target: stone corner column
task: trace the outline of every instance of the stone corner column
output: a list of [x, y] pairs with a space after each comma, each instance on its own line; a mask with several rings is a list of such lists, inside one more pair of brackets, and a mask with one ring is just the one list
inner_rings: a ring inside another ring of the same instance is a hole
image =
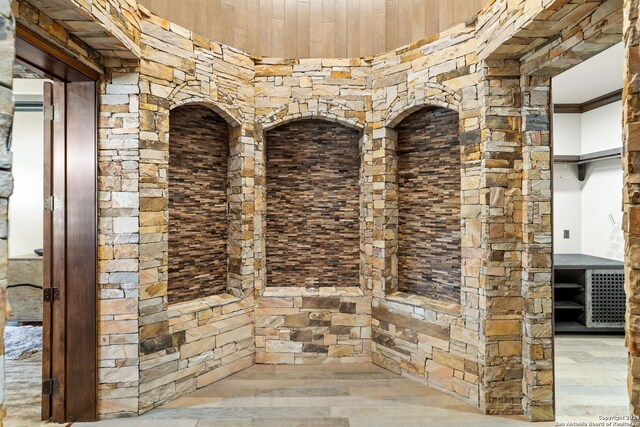
[[364, 233], [361, 244], [363, 251], [363, 266], [361, 266], [361, 285], [375, 297], [382, 298], [387, 294], [397, 291], [398, 282], [397, 277], [398, 216], [397, 181], [397, 134], [392, 128], [381, 127], [370, 130], [366, 130], [362, 146], [361, 199], [361, 228]]
[[629, 357], [628, 362], [628, 388], [630, 411], [631, 415], [640, 415], [640, 18], [640, 0], [625, 0], [623, 28], [625, 49], [624, 82], [622, 98], [623, 106], [623, 158], [624, 180], [623, 200], [624, 216], [623, 223], [625, 242], [625, 290], [627, 297], [627, 307], [625, 323], [625, 339]]
[[[7, 230], [8, 214], [8, 199], [13, 189], [11, 170], [11, 153], [6, 149], [13, 118], [12, 83], [13, 77], [13, 67], [15, 55], [15, 24], [12, 12], [10, 0], [0, 0], [0, 59], [0, 99], [0, 210], [1, 214], [0, 221], [3, 225], [0, 229], [0, 338], [2, 335], [6, 320], [6, 296], [8, 252]], [[3, 346], [0, 342], [0, 426], [5, 416], [4, 393], [5, 386], [4, 381], [4, 355]]]
[[552, 188], [551, 164], [552, 160], [550, 119], [551, 109], [551, 94], [550, 79], [546, 77], [522, 76], [521, 80], [522, 102], [522, 151], [523, 165], [522, 188], [522, 288], [521, 293], [524, 303], [522, 334], [523, 392], [523, 410], [527, 418], [532, 421], [554, 421], [554, 395], [552, 301], [552, 227], [551, 214]]
[[254, 238], [255, 188], [254, 145], [255, 145], [253, 124], [249, 123], [233, 128], [231, 134], [228, 175], [229, 179], [228, 198], [229, 213], [228, 222], [228, 293], [240, 298], [253, 296], [254, 290]]
[[[480, 109], [481, 148], [480, 155], [479, 206], [472, 206], [476, 216], [480, 218], [479, 267], [479, 299], [480, 321], [479, 346], [480, 381], [480, 407], [486, 414], [522, 414], [522, 383], [523, 370], [522, 359], [522, 321], [523, 301], [521, 295], [521, 264], [522, 246], [521, 229], [522, 167], [521, 156], [522, 136], [520, 130], [521, 99], [520, 88], [520, 67], [518, 61], [498, 60], [488, 60], [480, 65], [481, 81], [478, 90]], [[471, 215], [463, 209], [463, 214]]]

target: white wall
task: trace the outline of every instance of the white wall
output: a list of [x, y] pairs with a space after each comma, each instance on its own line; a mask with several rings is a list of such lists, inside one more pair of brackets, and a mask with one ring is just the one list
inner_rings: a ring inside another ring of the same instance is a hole
[[619, 101], [582, 114], [582, 152], [587, 153], [621, 147], [622, 145], [622, 102]]
[[612, 159], [588, 165], [582, 191], [582, 253], [597, 256], [619, 260], [623, 261], [624, 253], [623, 234], [621, 229], [622, 215], [622, 198], [623, 176], [622, 168], [619, 159]]
[[[34, 249], [43, 247], [43, 112], [15, 112], [12, 132], [12, 143], [13, 163], [12, 170], [14, 178], [14, 191], [9, 200], [9, 257], [32, 254]], [[18, 92], [30, 95], [39, 90], [42, 95], [42, 81], [30, 83], [31, 89]]]
[[581, 153], [581, 120], [582, 114], [553, 114], [553, 121], [554, 155], [575, 155]]
[[[620, 158], [586, 164], [586, 179], [581, 183], [577, 178], [577, 167], [573, 165], [554, 164], [554, 252], [559, 253], [580, 253], [614, 259], [623, 260], [624, 253], [623, 234], [621, 229], [623, 172]], [[622, 110], [621, 101], [581, 114], [555, 114], [553, 119], [554, 155], [585, 154], [621, 146], [621, 124]], [[563, 239], [563, 233], [566, 229], [570, 230], [570, 239]]]
[[[554, 164], [554, 171], [553, 180], [554, 190], [553, 221], [554, 253], [582, 253], [582, 237], [581, 196], [582, 184], [578, 179], [576, 165], [560, 164]], [[569, 230], [570, 234], [570, 239], [564, 239], [563, 234], [564, 230]]]

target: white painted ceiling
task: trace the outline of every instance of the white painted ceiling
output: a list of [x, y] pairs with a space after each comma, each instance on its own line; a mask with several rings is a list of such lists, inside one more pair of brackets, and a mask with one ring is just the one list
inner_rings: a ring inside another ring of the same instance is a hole
[[603, 95], [622, 89], [623, 81], [624, 43], [619, 43], [559, 75], [552, 79], [553, 100], [554, 104], [583, 103]]

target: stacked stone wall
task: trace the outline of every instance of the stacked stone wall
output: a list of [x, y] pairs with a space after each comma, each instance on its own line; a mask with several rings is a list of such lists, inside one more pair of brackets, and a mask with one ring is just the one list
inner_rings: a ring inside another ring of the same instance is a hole
[[[7, 144], [12, 126], [14, 109], [12, 89], [13, 77], [13, 58], [15, 54], [15, 23], [11, 8], [11, 0], [0, 0], [0, 53], [2, 57], [0, 61], [0, 207], [1, 211], [0, 222], [0, 335], [1, 337], [7, 320], [8, 310], [6, 294], [7, 278], [8, 246], [8, 200], [13, 190], [13, 184], [11, 172], [11, 155], [7, 148]], [[4, 345], [0, 342], [0, 425], [6, 413], [5, 403], [4, 363], [5, 364]]]
[[227, 204], [229, 141], [230, 137], [229, 126], [225, 120], [209, 108], [199, 105], [186, 105], [173, 109], [170, 114], [169, 177], [169, 228], [172, 232], [169, 236], [169, 251], [168, 296], [170, 303], [182, 302], [226, 292], [227, 278]]
[[461, 180], [458, 112], [440, 108], [420, 110], [407, 117], [395, 128], [398, 139], [398, 289], [403, 292], [412, 293], [435, 299], [459, 302], [461, 274], [460, 263], [461, 256], [460, 245], [460, 192]]
[[358, 286], [359, 234], [359, 130], [320, 120], [301, 120], [285, 124], [267, 133], [267, 207], [266, 230], [267, 278], [269, 287], [288, 286], [325, 287]]
[[[620, 33], [622, 0], [545, 2], [497, 0], [489, 3], [475, 21], [375, 57], [344, 59], [301, 59], [257, 58], [202, 37], [152, 14], [128, 0], [86, 3], [57, 2], [57, 10], [44, 0], [14, 3], [14, 12], [25, 24], [103, 74], [100, 81], [99, 164], [99, 416], [116, 417], [138, 414], [255, 363], [328, 363], [373, 362], [456, 395], [492, 414], [523, 413], [536, 420], [553, 418], [551, 315], [550, 159], [547, 78], [611, 45]], [[316, 295], [300, 287], [269, 287], [267, 240], [267, 132], [286, 122], [304, 118], [316, 118], [342, 123], [360, 130], [358, 273], [355, 283], [339, 288], [324, 287]], [[460, 298], [441, 301], [398, 290], [398, 135], [393, 128], [411, 113], [427, 106], [447, 108], [458, 113], [460, 137]], [[224, 294], [171, 304], [167, 292], [171, 260], [168, 248], [169, 117], [171, 108], [191, 103], [204, 104], [221, 115], [232, 128], [229, 149], [228, 272]], [[634, 228], [633, 165], [637, 54], [637, 0], [625, 0], [627, 63], [625, 96], [625, 216], [629, 304], [628, 342], [631, 354], [630, 397], [637, 406], [633, 317]], [[0, 117], [10, 124], [10, 103], [4, 102]], [[7, 2], [0, 14], [7, 26], [10, 16]], [[10, 84], [0, 80], [6, 100]], [[79, 26], [80, 15], [91, 24]], [[9, 184], [8, 160], [4, 182]]]

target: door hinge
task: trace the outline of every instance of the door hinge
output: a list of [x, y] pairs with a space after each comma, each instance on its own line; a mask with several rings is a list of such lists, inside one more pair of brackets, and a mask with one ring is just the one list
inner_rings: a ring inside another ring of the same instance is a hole
[[46, 302], [51, 302], [58, 301], [60, 298], [60, 293], [59, 288], [51, 287], [47, 288], [43, 288], [43, 301]]
[[51, 104], [53, 105], [44, 106], [43, 110], [44, 114], [44, 118], [51, 121], [56, 120], [59, 118], [59, 109], [55, 104]]
[[58, 384], [56, 380], [52, 379], [49, 379], [42, 382], [42, 394], [45, 395], [51, 395], [57, 392], [58, 386]]
[[44, 199], [44, 209], [52, 212], [60, 210], [61, 205], [60, 200], [57, 196], [51, 196]]

